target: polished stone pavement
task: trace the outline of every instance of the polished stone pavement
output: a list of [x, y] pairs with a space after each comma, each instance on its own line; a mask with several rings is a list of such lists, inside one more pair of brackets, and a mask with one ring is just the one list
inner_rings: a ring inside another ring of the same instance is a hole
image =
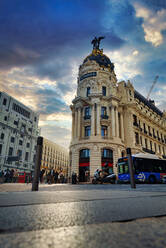
[[3, 190], [0, 184], [0, 247], [59, 247], [132, 247], [166, 247], [166, 185], [137, 185], [137, 189], [131, 189], [129, 185], [62, 185], [40, 185], [39, 192], [30, 192], [31, 185], [19, 185], [19, 193], [17, 190], [17, 185], [6, 185], [6, 190]]

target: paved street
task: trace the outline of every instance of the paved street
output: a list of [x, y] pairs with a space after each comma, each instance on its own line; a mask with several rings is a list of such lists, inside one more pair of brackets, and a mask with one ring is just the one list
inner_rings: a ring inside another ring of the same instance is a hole
[[166, 185], [137, 185], [137, 189], [131, 189], [129, 185], [73, 185], [69, 184], [47, 185], [40, 185], [39, 192], [31, 192], [31, 185], [5, 184], [7, 185], [0, 185], [0, 247], [59, 247], [113, 247], [151, 247], [166, 247]]

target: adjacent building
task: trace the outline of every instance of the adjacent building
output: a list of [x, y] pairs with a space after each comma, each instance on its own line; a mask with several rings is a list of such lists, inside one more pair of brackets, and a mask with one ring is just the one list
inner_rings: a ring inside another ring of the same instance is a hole
[[166, 159], [166, 111], [163, 112], [156, 107], [154, 102], [148, 100], [137, 91], [134, 88], [130, 81], [124, 81], [118, 82], [114, 70], [114, 65], [98, 46], [93, 48], [92, 53], [85, 58], [79, 69], [77, 90], [77, 94], [71, 105], [72, 117], [72, 138], [70, 146], [70, 156], [72, 168], [79, 176], [80, 181], [85, 181], [85, 172], [88, 171], [92, 177], [95, 170], [102, 167], [107, 161], [111, 171], [117, 172], [116, 162], [119, 157], [126, 155], [126, 148], [130, 147], [133, 153], [139, 153], [139, 152], [156, 154], [158, 157]]
[[42, 152], [41, 165], [41, 170], [44, 169], [47, 173], [52, 169], [55, 171], [59, 172], [63, 172], [64, 176], [67, 177], [68, 177], [70, 171], [69, 162], [69, 152], [64, 148], [45, 138], [43, 138]]
[[39, 132], [38, 123], [39, 119], [39, 115], [23, 104], [7, 94], [3, 92], [0, 92], [0, 168], [3, 170], [7, 169], [16, 168], [20, 171], [25, 171], [30, 172], [34, 170], [37, 139]]

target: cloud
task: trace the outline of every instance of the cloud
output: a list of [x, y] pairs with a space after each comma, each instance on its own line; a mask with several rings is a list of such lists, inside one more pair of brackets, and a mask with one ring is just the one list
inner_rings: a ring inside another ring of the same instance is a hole
[[[1, 36], [0, 43], [0, 64], [1, 68], [8, 68], [13, 66], [20, 66], [37, 64], [45, 61], [52, 57], [56, 58], [58, 63], [55, 64], [55, 68], [59, 66], [60, 60], [66, 57], [75, 56], [81, 52], [79, 51], [85, 52], [90, 44], [89, 39], [92, 39], [96, 35], [105, 35], [106, 29], [101, 25], [101, 20], [106, 11], [106, 0], [102, 1], [98, 0], [94, 1], [90, 0], [86, 4], [80, 0], [76, 1], [67, 1], [57, 0], [43, 1], [35, 0], [35, 4], [33, 0], [24, 1], [20, 0], [9, 1], [11, 0], [1, 0], [0, 5], [0, 17], [1, 15], [0, 29]], [[111, 35], [112, 43], [112, 47], [117, 47], [123, 42], [116, 33]], [[45, 65], [43, 69], [43, 73], [47, 71], [51, 75], [53, 71], [49, 71], [49, 68]]]
[[70, 130], [54, 125], [53, 126], [49, 125], [45, 125], [41, 127], [41, 135], [46, 138], [57, 144], [58, 144], [66, 148], [68, 148], [71, 140], [71, 134]]
[[111, 51], [106, 52], [106, 53], [111, 59], [115, 66], [115, 72], [117, 76], [118, 80], [127, 80], [132, 78], [139, 74], [141, 74], [141, 72], [138, 67], [137, 64], [139, 60], [140, 60], [142, 56], [140, 55], [139, 57], [139, 51], [137, 50], [133, 50], [130, 48], [125, 47], [123, 50], [123, 48], [118, 51], [114, 51], [110, 52]]
[[148, 8], [137, 3], [134, 4], [134, 5], [136, 12], [136, 16], [139, 18], [143, 18], [143, 21], [142, 26], [145, 33], [145, 37], [144, 35], [146, 41], [152, 43], [152, 45], [156, 47], [162, 44], [163, 42], [163, 36], [162, 31], [166, 29], [166, 10], [164, 9], [158, 10], [156, 13], [154, 10], [148, 9]]

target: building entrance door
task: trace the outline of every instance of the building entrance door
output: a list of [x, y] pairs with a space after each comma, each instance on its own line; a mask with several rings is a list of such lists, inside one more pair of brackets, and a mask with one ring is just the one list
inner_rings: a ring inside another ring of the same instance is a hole
[[81, 151], [80, 149], [79, 162], [79, 182], [88, 182], [90, 179], [90, 175], [89, 177], [90, 173], [90, 150], [88, 149], [82, 149]]

